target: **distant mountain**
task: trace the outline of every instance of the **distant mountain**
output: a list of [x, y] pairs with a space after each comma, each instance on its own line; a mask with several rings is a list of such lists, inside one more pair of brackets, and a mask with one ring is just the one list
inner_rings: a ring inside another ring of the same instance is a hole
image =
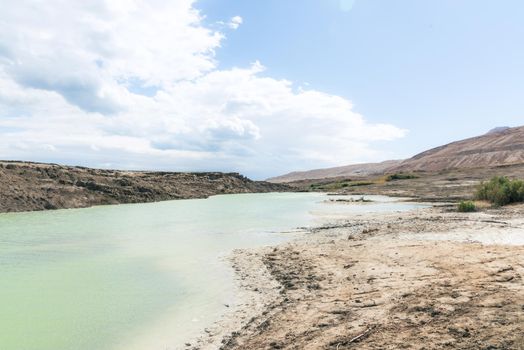
[[491, 167], [516, 164], [524, 164], [524, 126], [512, 128], [508, 127], [496, 127], [484, 135], [455, 142], [426, 151], [406, 160], [396, 160], [377, 163], [360, 164], [331, 168], [291, 173], [269, 179], [267, 181], [279, 183], [329, 178], [374, 175], [401, 172], [424, 171], [433, 172], [451, 169], [461, 169]]
[[332, 168], [320, 169], [298, 172], [293, 172], [280, 176], [268, 179], [267, 181], [275, 183], [284, 183], [303, 180], [318, 179], [344, 177], [361, 176], [365, 176], [384, 173], [386, 169], [399, 165], [403, 160], [391, 160], [380, 163], [373, 163], [357, 164]]
[[507, 128], [497, 128], [484, 135], [455, 142], [426, 151], [415, 156], [391, 168], [387, 169], [388, 172], [411, 171], [438, 171], [457, 168], [461, 169], [468, 168], [490, 167], [497, 166], [524, 163], [524, 125], [523, 127]]

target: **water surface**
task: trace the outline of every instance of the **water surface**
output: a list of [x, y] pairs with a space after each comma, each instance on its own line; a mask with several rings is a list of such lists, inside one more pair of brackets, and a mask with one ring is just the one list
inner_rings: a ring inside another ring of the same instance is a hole
[[412, 209], [415, 205], [388, 201], [384, 198], [373, 197], [381, 202], [359, 205], [325, 203], [326, 195], [306, 193], [254, 194], [218, 196], [203, 200], [189, 200], [42, 212], [7, 214], [0, 215], [0, 350], [137, 350], [174, 349], [219, 318], [228, 304], [234, 303], [233, 274], [223, 257], [236, 248], [274, 244], [294, 236], [290, 233], [280, 233], [316, 223], [314, 213], [340, 213], [404, 210]]

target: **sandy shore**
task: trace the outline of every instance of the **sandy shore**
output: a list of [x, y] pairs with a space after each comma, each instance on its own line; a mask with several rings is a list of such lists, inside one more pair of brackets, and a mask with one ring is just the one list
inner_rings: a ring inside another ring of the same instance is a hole
[[446, 207], [437, 207], [401, 213], [356, 215], [347, 220], [340, 220], [324, 227], [319, 227], [291, 242], [275, 247], [235, 252], [231, 259], [238, 276], [239, 302], [224, 319], [206, 331], [203, 337], [187, 345], [187, 349], [452, 349], [524, 349], [524, 247], [521, 240], [524, 235], [524, 204], [503, 209], [470, 214], [454, 213]]

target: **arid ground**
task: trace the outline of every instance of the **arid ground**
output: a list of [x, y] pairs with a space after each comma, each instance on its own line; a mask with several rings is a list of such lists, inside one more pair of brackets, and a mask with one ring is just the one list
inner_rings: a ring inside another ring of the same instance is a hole
[[[198, 342], [186, 347], [196, 349], [422, 349], [524, 349], [524, 245], [505, 245], [515, 236], [524, 241], [524, 204], [500, 209], [468, 214], [455, 213], [449, 206], [433, 207], [412, 212], [381, 215], [364, 214], [348, 220], [338, 220], [335, 224], [318, 228], [298, 239], [281, 246], [253, 251], [238, 251], [233, 258], [243, 296], [243, 303], [220, 323], [213, 328]], [[477, 237], [495, 236], [494, 242], [475, 242]]]
[[180, 199], [203, 198], [214, 195], [223, 194], [264, 192], [279, 192], [289, 190], [288, 186], [258, 181], [253, 181], [237, 173], [201, 172], [202, 173], [127, 171], [112, 170], [27, 162], [0, 161], [0, 212], [13, 212], [57, 209], [80, 208], [98, 205], [151, 202]]
[[377, 194], [398, 197], [410, 197], [417, 201], [434, 202], [446, 202], [472, 198], [479, 184], [483, 181], [487, 181], [494, 176], [506, 176], [512, 178], [521, 178], [524, 173], [524, 164], [512, 165], [471, 169], [452, 169], [435, 172], [419, 172], [400, 173], [414, 178], [388, 180], [388, 175], [373, 175], [348, 178], [344, 177], [319, 180], [305, 180], [287, 183], [298, 190], [329, 192], [351, 194]]

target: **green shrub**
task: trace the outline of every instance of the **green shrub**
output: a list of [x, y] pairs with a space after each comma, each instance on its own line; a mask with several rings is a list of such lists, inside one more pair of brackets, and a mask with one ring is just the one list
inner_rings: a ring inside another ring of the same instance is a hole
[[474, 203], [471, 201], [461, 201], [458, 205], [458, 211], [461, 212], [475, 212], [477, 209], [475, 203]]
[[374, 184], [374, 182], [366, 181], [358, 181], [346, 180], [344, 181], [340, 181], [322, 184], [313, 184], [309, 186], [313, 190], [317, 190], [332, 191], [339, 190], [344, 188], [362, 186], [370, 185]]
[[415, 179], [419, 177], [417, 175], [411, 174], [396, 173], [387, 176], [386, 179], [387, 182], [397, 180], [411, 179]]
[[511, 203], [524, 202], [524, 181], [518, 180], [511, 180], [506, 177], [493, 177], [490, 181], [485, 183], [483, 182], [479, 187], [476, 194], [476, 198], [480, 200], [486, 200], [497, 206], [503, 206]]

